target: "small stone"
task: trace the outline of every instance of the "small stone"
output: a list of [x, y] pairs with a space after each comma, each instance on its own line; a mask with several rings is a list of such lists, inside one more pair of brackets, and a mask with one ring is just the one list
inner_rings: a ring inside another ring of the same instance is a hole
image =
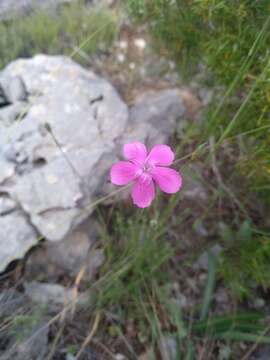
[[120, 40], [118, 44], [119, 48], [120, 48], [124, 50], [125, 49], [127, 49], [128, 45], [127, 41], [122, 40], [121, 42]]
[[134, 44], [138, 49], [142, 51], [144, 50], [146, 46], [146, 42], [145, 39], [141, 38], [138, 38], [134, 39]]
[[60, 284], [42, 283], [37, 282], [33, 282], [24, 284], [25, 292], [26, 296], [32, 300], [33, 302], [41, 305], [48, 306], [49, 310], [53, 312], [63, 308], [64, 305], [72, 304], [72, 303], [76, 298], [76, 305], [83, 306], [87, 305], [89, 300], [88, 294], [79, 294], [75, 299], [74, 296], [74, 290], [70, 288], [66, 288]]
[[222, 360], [226, 360], [230, 359], [232, 354], [232, 350], [229, 346], [221, 345], [220, 349], [219, 350], [219, 358], [217, 359]]
[[90, 240], [88, 236], [85, 232], [79, 231], [75, 231], [60, 242], [53, 243], [49, 243], [47, 247], [47, 251], [48, 261], [71, 275], [73, 275], [77, 273], [86, 260], [90, 249], [91, 244]]
[[130, 116], [129, 125], [124, 136], [123, 142], [133, 141], [138, 138], [140, 141], [145, 142], [150, 146], [157, 143], [167, 143], [169, 138], [175, 130], [178, 122], [182, 120], [185, 113], [186, 109], [182, 101], [180, 92], [176, 89], [169, 89], [158, 92], [151, 91], [141, 94], [135, 99], [133, 104], [130, 108]]
[[124, 54], [120, 53], [118, 54], [117, 55], [117, 59], [119, 63], [124, 63], [124, 62], [126, 58]]
[[254, 301], [254, 307], [257, 309], [262, 309], [265, 305], [265, 300], [261, 298], [256, 298]]
[[222, 305], [223, 304], [228, 304], [229, 302], [229, 297], [227, 291], [223, 288], [218, 288], [214, 296], [217, 303], [218, 303]]
[[133, 62], [129, 64], [129, 68], [132, 70], [134, 70], [136, 68], [136, 64]]
[[120, 360], [127, 360], [127, 358], [122, 354], [116, 354], [115, 357], [115, 359]]
[[204, 226], [201, 222], [198, 222], [194, 227], [194, 229], [198, 235], [200, 235], [202, 237], [206, 237], [208, 236], [208, 232]]
[[0, 317], [4, 317], [9, 316], [15, 313], [19, 309], [25, 305], [25, 295], [13, 289], [9, 289], [7, 290], [2, 290], [0, 296]]
[[83, 279], [93, 280], [98, 270], [105, 260], [103, 249], [98, 249], [94, 246], [97, 236], [97, 229], [95, 221], [88, 219], [78, 226], [77, 230], [73, 232], [61, 241], [57, 242], [44, 242], [41, 246], [37, 247], [29, 254], [25, 267], [25, 271], [28, 281], [31, 281], [37, 278], [42, 281], [53, 281], [61, 276], [67, 276], [76, 277], [80, 271], [83, 271]]
[[76, 360], [75, 356], [69, 353], [65, 355], [67, 356], [66, 357], [65, 360]]
[[175, 360], [177, 359], [177, 343], [175, 339], [175, 338], [167, 336], [167, 337], [162, 336], [161, 340], [159, 345], [162, 356], [162, 358], [166, 359]]
[[208, 251], [204, 252], [194, 264], [193, 267], [194, 270], [198, 270], [201, 269], [207, 271], [208, 269], [208, 252], [209, 252], [216, 258], [219, 256], [223, 249], [219, 244], [215, 244], [217, 245], [212, 246]]

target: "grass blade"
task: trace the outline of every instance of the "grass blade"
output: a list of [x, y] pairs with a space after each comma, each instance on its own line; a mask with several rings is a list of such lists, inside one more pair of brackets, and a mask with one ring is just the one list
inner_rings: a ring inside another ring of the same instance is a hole
[[216, 261], [213, 255], [209, 252], [208, 253], [208, 272], [207, 283], [205, 289], [203, 302], [201, 311], [200, 320], [205, 320], [207, 317], [210, 306], [212, 300], [214, 288], [215, 287], [216, 271]]

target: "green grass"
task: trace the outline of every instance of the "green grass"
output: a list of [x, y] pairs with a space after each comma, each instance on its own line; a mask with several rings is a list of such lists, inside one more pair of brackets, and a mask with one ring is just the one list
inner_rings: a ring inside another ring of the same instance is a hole
[[[178, 67], [181, 77], [189, 78], [199, 72], [204, 85], [215, 88], [214, 95], [210, 105], [205, 111], [204, 121], [201, 131], [203, 136], [202, 140], [207, 140], [209, 136], [216, 136], [219, 144], [227, 138], [239, 134], [249, 132], [248, 138], [254, 142], [245, 141], [245, 155], [240, 160], [247, 164], [250, 158], [254, 159], [249, 166], [243, 167], [245, 176], [252, 180], [255, 189], [270, 201], [269, 183], [270, 179], [269, 166], [269, 130], [268, 132], [270, 106], [269, 95], [270, 91], [269, 86], [270, 67], [269, 56], [270, 28], [269, 1], [263, 0], [259, 2], [229, 0], [200, 0], [192, 2], [188, 0], [177, 0], [173, 2], [166, 0], [148, 1], [127, 0], [128, 11], [137, 21], [146, 23], [154, 39], [154, 43], [157, 51], [174, 59]], [[261, 167], [261, 162], [266, 165]]]
[[167, 239], [166, 233], [167, 229], [166, 222], [172, 214], [173, 210], [177, 203], [178, 196], [174, 196], [167, 206], [160, 211], [158, 207], [150, 213], [146, 211], [133, 212], [129, 215], [117, 210], [113, 213], [112, 228], [108, 227], [105, 222], [105, 217], [101, 229], [101, 234], [107, 260], [105, 265], [101, 273], [101, 277], [106, 274], [111, 273], [112, 277], [102, 285], [102, 293], [100, 297], [101, 301], [100, 306], [112, 304], [121, 304], [129, 303], [135, 306], [140, 304], [142, 293], [142, 289], [146, 286], [151, 287], [152, 280], [161, 284], [165, 284], [168, 280], [166, 273], [161, 271], [162, 267], [167, 265], [168, 261], [173, 255], [174, 251]]
[[[157, 52], [170, 58], [175, 61], [181, 77], [188, 81], [198, 74], [201, 84], [213, 90], [213, 96], [210, 103], [205, 109], [201, 126], [197, 125], [197, 136], [194, 132], [192, 140], [196, 143], [207, 144], [204, 150], [205, 153], [209, 151], [209, 138], [214, 139], [215, 144], [214, 148], [220, 169], [225, 169], [223, 176], [225, 183], [230, 181], [232, 172], [242, 176], [243, 187], [247, 188], [244, 198], [252, 200], [255, 194], [259, 197], [262, 204], [269, 207], [270, 199], [270, 127], [269, 123], [270, 103], [270, 62], [269, 54], [270, 32], [270, 3], [266, 0], [257, 2], [246, 0], [199, 0], [195, 1], [185, 0], [170, 1], [166, 0], [150, 1], [127, 0], [127, 9], [135, 21], [146, 25], [152, 37], [154, 46]], [[251, 290], [256, 284], [266, 289], [270, 284], [267, 280], [269, 273], [267, 264], [269, 253], [268, 247], [269, 237], [252, 236], [251, 240], [244, 242], [238, 239], [242, 221], [238, 221], [238, 229], [232, 231], [233, 244], [228, 245], [227, 252], [224, 256], [221, 272], [228, 286], [234, 288], [234, 293], [241, 297], [252, 294]], [[234, 150], [234, 167], [226, 174], [226, 162], [223, 156], [224, 143]], [[234, 197], [239, 198], [238, 204], [243, 204], [241, 189], [236, 189]], [[211, 166], [210, 157], [205, 157], [205, 167]], [[259, 226], [265, 229], [265, 219], [261, 219]], [[218, 192], [225, 194], [218, 183]], [[232, 252], [236, 256], [229, 256]], [[194, 152], [198, 154], [196, 147]]]
[[28, 16], [13, 20], [0, 22], [0, 70], [11, 61], [19, 57], [30, 57], [35, 54], [40, 53], [53, 54], [64, 54], [71, 55], [76, 53], [75, 60], [85, 64], [87, 56], [97, 51], [100, 47], [107, 48], [111, 45], [115, 38], [117, 33], [117, 19], [115, 13], [106, 8], [94, 9], [87, 8], [80, 0], [69, 6], [61, 8], [57, 14], [53, 14], [49, 11], [36, 11]]
[[258, 234], [253, 230], [248, 222], [244, 222], [237, 233], [228, 227], [224, 230], [223, 235], [225, 242], [227, 245], [226, 250], [223, 254], [220, 268], [220, 272], [225, 280], [225, 284], [230, 287], [235, 295], [240, 299], [252, 295], [252, 292], [255, 286], [259, 286], [266, 291], [270, 286], [270, 268], [269, 264], [270, 258], [270, 236]]
[[[167, 234], [176, 218], [180, 229], [184, 216], [176, 216], [176, 207], [180, 200], [178, 194], [166, 204], [158, 200], [150, 211], [136, 211], [126, 207], [115, 208], [108, 214], [107, 210], [100, 210], [100, 225], [101, 237], [106, 256], [106, 262], [102, 269], [96, 288], [96, 294], [94, 308], [96, 312], [113, 315], [108, 331], [112, 337], [126, 337], [126, 327], [129, 323], [133, 325], [137, 340], [148, 347], [152, 348], [155, 354], [159, 353], [162, 340], [168, 336], [176, 340], [178, 352], [177, 359], [196, 359], [197, 345], [203, 343], [206, 338], [222, 341], [256, 343], [270, 343], [267, 326], [263, 321], [262, 314], [237, 311], [233, 315], [229, 312], [216, 316], [212, 302], [218, 278], [220, 275], [218, 262], [210, 256], [210, 263], [208, 277], [205, 283], [205, 289], [198, 306], [183, 313], [173, 293], [173, 284], [175, 280], [175, 271], [170, 265], [177, 249], [172, 243]], [[244, 241], [249, 234], [249, 228], [247, 224], [242, 225], [239, 237]], [[231, 238], [228, 246], [236, 246]], [[224, 267], [225, 254], [221, 260]], [[250, 284], [255, 281], [259, 279], [250, 279]], [[135, 350], [130, 342], [131, 352]], [[184, 262], [179, 267], [186, 267]]]

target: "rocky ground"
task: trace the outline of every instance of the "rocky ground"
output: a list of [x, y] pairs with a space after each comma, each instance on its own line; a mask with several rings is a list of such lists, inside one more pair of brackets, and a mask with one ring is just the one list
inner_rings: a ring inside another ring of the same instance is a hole
[[[68, 57], [39, 55], [27, 60], [17, 60], [8, 65], [0, 74], [0, 254], [1, 287], [0, 304], [0, 359], [30, 360], [55, 359], [119, 359], [176, 359], [175, 339], [165, 336], [159, 345], [158, 355], [151, 355], [151, 346], [139, 340], [137, 335], [131, 335], [136, 325], [122, 324], [124, 334], [115, 336], [111, 325], [118, 314], [106, 314], [100, 336], [94, 336], [95, 325], [100, 323], [98, 316], [90, 317], [94, 312], [89, 285], [98, 282], [100, 269], [107, 259], [100, 238], [98, 219], [93, 205], [105, 196], [103, 211], [109, 212], [113, 205], [127, 201], [125, 194], [107, 197], [114, 189], [108, 181], [108, 171], [112, 163], [120, 157], [122, 145], [130, 140], [139, 140], [148, 144], [168, 143], [176, 138], [185, 142], [185, 128], [192, 122], [200, 121], [203, 107], [211, 94], [194, 83], [191, 87], [184, 86], [174, 70], [174, 63], [154, 55], [143, 29], [134, 29], [124, 22], [118, 40], [113, 48], [88, 59], [89, 68], [83, 68]], [[187, 214], [184, 227], [171, 227], [169, 240], [181, 242], [178, 254], [170, 261], [176, 280], [170, 285], [181, 311], [189, 315], [202, 299], [209, 266], [206, 247], [217, 257], [223, 247], [214, 240], [216, 234], [211, 232], [211, 219], [194, 226], [196, 217], [203, 215], [213, 195], [212, 176], [199, 161], [192, 164], [183, 163], [185, 184], [180, 205], [177, 211], [192, 209], [193, 215]], [[206, 338], [198, 346], [199, 359], [234, 359], [231, 348], [225, 341], [218, 345]], [[236, 305], [231, 295], [222, 282], [217, 282], [215, 291], [212, 311], [216, 314], [234, 310]], [[242, 359], [269, 359], [269, 347], [264, 347], [254, 358], [249, 346], [241, 342], [240, 347]], [[266, 305], [263, 298], [259, 297], [250, 304], [251, 308], [263, 309]], [[184, 149], [187, 153], [192, 149], [188, 143]], [[180, 267], [176, 264], [186, 261], [188, 265]], [[79, 346], [75, 352], [70, 344]]]

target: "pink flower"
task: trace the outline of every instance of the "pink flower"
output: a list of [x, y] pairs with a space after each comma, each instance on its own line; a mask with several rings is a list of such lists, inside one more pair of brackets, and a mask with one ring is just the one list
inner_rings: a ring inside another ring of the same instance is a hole
[[149, 206], [155, 197], [155, 184], [159, 187], [161, 191], [170, 194], [176, 193], [180, 190], [182, 183], [182, 179], [179, 172], [166, 166], [171, 165], [175, 157], [174, 153], [168, 145], [155, 145], [148, 155], [147, 150], [145, 145], [139, 142], [125, 144], [123, 150], [125, 158], [129, 161], [120, 161], [112, 166], [110, 173], [111, 182], [116, 185], [125, 185], [133, 181], [132, 193], [131, 194], [134, 204], [141, 208], [145, 208]]

